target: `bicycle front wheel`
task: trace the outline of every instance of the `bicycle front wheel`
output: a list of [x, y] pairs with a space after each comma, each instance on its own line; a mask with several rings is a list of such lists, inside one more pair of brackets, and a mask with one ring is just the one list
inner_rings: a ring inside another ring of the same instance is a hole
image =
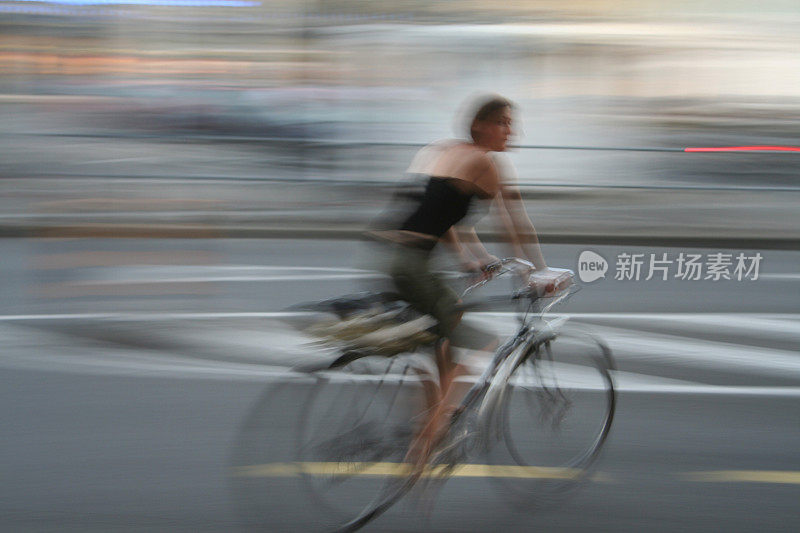
[[554, 340], [530, 347], [506, 384], [496, 429], [503, 439], [505, 446], [494, 446], [489, 454], [492, 464], [509, 467], [497, 477], [529, 506], [547, 501], [538, 497], [567, 490], [586, 478], [590, 467], [596, 459], [610, 432], [616, 404], [616, 395], [612, 378], [613, 362], [610, 351], [601, 341], [588, 334], [573, 330], [562, 333]]

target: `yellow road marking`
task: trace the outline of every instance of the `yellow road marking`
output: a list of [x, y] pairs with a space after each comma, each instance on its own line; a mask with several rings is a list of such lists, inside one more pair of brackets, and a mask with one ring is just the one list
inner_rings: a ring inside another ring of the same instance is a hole
[[763, 483], [792, 484], [800, 484], [800, 471], [768, 471], [746, 470], [726, 470], [724, 471], [706, 471], [687, 473], [683, 474], [683, 477], [691, 481], [702, 482], [740, 482]]
[[[278, 477], [293, 477], [303, 474], [325, 476], [401, 477], [410, 474], [412, 465], [408, 463], [379, 462], [373, 463], [354, 462], [350, 463], [325, 462], [290, 462], [286, 463], [272, 463], [244, 466], [234, 468], [234, 474], [239, 477], [261, 478]], [[561, 479], [565, 480], [578, 478], [581, 474], [580, 469], [507, 465], [461, 464], [451, 473], [449, 477], [463, 478]], [[734, 483], [739, 482], [781, 484], [800, 484], [800, 471], [724, 470], [726, 471], [709, 471], [689, 472], [678, 474], [683, 479], [694, 482], [723, 482]], [[442, 475], [444, 468], [442, 465], [432, 468], [428, 467], [422, 477], [436, 477]], [[589, 478], [599, 483], [612, 481], [605, 473], [594, 473]]]
[[[303, 474], [326, 476], [349, 475], [367, 476], [400, 477], [408, 475], [411, 471], [413, 465], [406, 463], [379, 462], [373, 463], [354, 462], [350, 463], [326, 462], [297, 462], [293, 463], [274, 463], [236, 467], [235, 474], [240, 477], [291, 477]], [[540, 479], [574, 479], [580, 476], [581, 471], [577, 469], [505, 465], [464, 464], [457, 467], [450, 477], [490, 477]], [[423, 476], [434, 477], [442, 475], [444, 467], [440, 465], [433, 468], [427, 468]]]

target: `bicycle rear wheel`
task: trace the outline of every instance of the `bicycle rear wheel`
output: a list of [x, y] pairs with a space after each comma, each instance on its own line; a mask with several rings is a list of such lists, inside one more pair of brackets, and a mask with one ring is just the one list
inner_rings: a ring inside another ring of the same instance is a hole
[[312, 500], [321, 525], [344, 530], [355, 530], [382, 514], [406, 493], [414, 483], [410, 471], [404, 460], [414, 434], [419, 413], [424, 409], [423, 386], [409, 365], [401, 359], [365, 358], [348, 364], [334, 371], [318, 373], [316, 385], [311, 388], [298, 419], [296, 435], [296, 467], [303, 486]]
[[497, 430], [503, 438], [505, 446], [496, 445], [489, 451], [491, 463], [507, 467], [497, 478], [518, 502], [532, 508], [548, 502], [546, 495], [552, 496], [570, 490], [586, 478], [610, 432], [616, 404], [616, 395], [610, 371], [614, 369], [610, 351], [601, 341], [588, 334], [569, 329], [552, 341], [528, 348], [528, 353], [515, 370], [506, 385], [499, 413]]

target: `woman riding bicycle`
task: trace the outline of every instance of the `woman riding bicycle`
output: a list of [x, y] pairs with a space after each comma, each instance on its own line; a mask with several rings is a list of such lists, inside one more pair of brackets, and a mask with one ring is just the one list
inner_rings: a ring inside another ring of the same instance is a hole
[[416, 309], [437, 319], [440, 339], [436, 349], [436, 362], [439, 372], [439, 397], [421, 434], [422, 449], [418, 451], [417, 461], [424, 461], [444, 423], [444, 415], [453, 403], [451, 383], [465, 370], [451, 356], [451, 345], [477, 350], [492, 348], [475, 339], [487, 338], [461, 322], [461, 313], [458, 309], [459, 297], [430, 268], [430, 255], [440, 241], [444, 241], [457, 256], [465, 270], [475, 272], [496, 260], [482, 245], [473, 227], [462, 224], [477, 200], [493, 201], [495, 221], [517, 257], [527, 257], [539, 271], [547, 268], [541, 252], [535, 230], [522, 205], [520, 193], [514, 184], [503, 178], [491, 153], [506, 151], [509, 138], [513, 135], [512, 125], [514, 105], [507, 99], [493, 95], [481, 99], [475, 107], [469, 122], [469, 140], [437, 143], [421, 150], [408, 171], [427, 176], [428, 181], [423, 195], [416, 200], [411, 213], [403, 218], [395, 228], [374, 233], [393, 245], [388, 271], [397, 292]]

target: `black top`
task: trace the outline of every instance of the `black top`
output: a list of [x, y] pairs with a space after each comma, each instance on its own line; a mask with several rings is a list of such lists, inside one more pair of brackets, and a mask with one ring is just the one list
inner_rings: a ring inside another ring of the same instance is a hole
[[456, 178], [430, 177], [424, 193], [415, 211], [405, 220], [400, 229], [434, 236], [440, 238], [454, 225], [461, 221], [467, 214], [470, 204], [476, 193], [467, 193], [462, 191], [451, 182]]

